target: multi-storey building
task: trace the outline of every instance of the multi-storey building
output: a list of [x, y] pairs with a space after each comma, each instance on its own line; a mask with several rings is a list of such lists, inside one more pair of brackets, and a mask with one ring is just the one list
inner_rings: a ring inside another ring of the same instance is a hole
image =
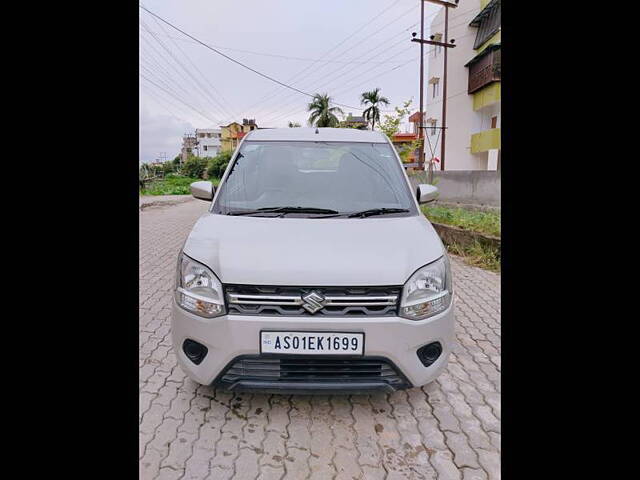
[[[456, 47], [448, 49], [447, 120], [445, 170], [496, 170], [500, 168], [500, 92], [501, 0], [464, 0], [458, 7], [449, 11], [449, 42], [454, 38]], [[428, 162], [432, 155], [440, 158], [441, 121], [442, 115], [443, 47], [434, 46], [427, 49], [429, 61], [427, 88], [425, 93], [426, 103], [425, 155]], [[430, 30], [434, 40], [444, 42], [444, 7], [431, 22]], [[439, 169], [441, 164], [436, 163], [434, 168]]]
[[258, 128], [254, 119], [243, 119], [243, 123], [233, 122], [225, 126], [221, 126], [221, 151], [234, 151], [237, 146], [244, 135], [249, 132]]
[[181, 159], [181, 163], [186, 162], [190, 154], [196, 154], [197, 140], [196, 136], [192, 134], [185, 134], [183, 137], [183, 142], [180, 155]]
[[196, 133], [197, 145], [196, 149], [198, 157], [215, 157], [221, 150], [221, 129], [196, 129]]

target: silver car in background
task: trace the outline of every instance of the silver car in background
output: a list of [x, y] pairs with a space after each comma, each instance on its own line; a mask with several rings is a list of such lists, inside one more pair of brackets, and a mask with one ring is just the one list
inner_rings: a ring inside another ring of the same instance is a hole
[[208, 212], [197, 221], [179, 254], [172, 322], [173, 346], [181, 367], [195, 382], [234, 390], [286, 393], [360, 393], [418, 387], [434, 380], [445, 367], [454, 342], [454, 301], [450, 264], [440, 238], [421, 212], [418, 204], [435, 199], [437, 188], [422, 184], [413, 192], [398, 155], [386, 136], [379, 132], [326, 128], [257, 129], [245, 135], [216, 190], [210, 182], [196, 182], [191, 186], [194, 197], [212, 202]]

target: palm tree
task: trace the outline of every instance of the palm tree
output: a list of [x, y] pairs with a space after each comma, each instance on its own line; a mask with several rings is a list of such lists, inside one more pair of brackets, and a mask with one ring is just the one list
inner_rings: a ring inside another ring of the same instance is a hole
[[380, 88], [377, 88], [372, 91], [362, 93], [361, 98], [361, 104], [368, 107], [363, 112], [364, 118], [372, 122], [372, 130], [375, 130], [375, 122], [380, 120], [380, 110], [377, 105], [389, 105], [389, 100], [385, 97], [379, 95]]
[[308, 105], [308, 111], [312, 112], [308, 120], [309, 124], [318, 127], [337, 127], [339, 124], [339, 120], [335, 113], [343, 114], [343, 111], [338, 107], [330, 107], [331, 99], [327, 94], [315, 94], [312, 101]]

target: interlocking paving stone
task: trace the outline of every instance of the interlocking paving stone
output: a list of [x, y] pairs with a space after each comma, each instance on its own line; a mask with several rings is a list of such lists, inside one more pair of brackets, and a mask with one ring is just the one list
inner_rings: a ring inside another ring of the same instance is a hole
[[191, 201], [176, 205], [143, 209], [140, 213], [140, 286], [139, 295], [140, 317], [140, 428], [140, 479], [350, 479], [500, 479], [500, 275], [465, 265], [460, 258], [452, 257], [456, 302], [456, 326], [457, 342], [447, 370], [434, 382], [426, 386], [384, 395], [322, 396], [250, 394], [237, 395], [197, 384], [186, 377], [178, 365], [170, 345], [170, 309], [177, 254], [195, 221], [207, 208], [207, 202]]

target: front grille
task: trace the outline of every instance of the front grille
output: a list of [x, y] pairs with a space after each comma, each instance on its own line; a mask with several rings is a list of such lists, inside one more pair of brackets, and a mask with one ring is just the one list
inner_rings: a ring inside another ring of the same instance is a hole
[[[368, 316], [393, 316], [397, 314], [397, 304], [401, 290], [400, 286], [380, 287], [296, 287], [274, 286], [230, 285], [225, 285], [225, 289], [229, 314], [246, 315], [293, 316], [347, 316], [351, 317]], [[323, 298], [318, 306], [319, 310], [312, 312], [304, 308], [310, 304], [303, 298], [312, 292], [318, 292]]]
[[227, 387], [243, 381], [248, 382], [262, 382], [277, 386], [277, 382], [298, 383], [320, 383], [324, 382], [357, 384], [358, 383], [384, 383], [396, 389], [407, 388], [410, 384], [391, 362], [383, 358], [373, 357], [363, 357], [355, 359], [323, 358], [306, 358], [247, 356], [233, 360], [226, 368], [217, 383]]

